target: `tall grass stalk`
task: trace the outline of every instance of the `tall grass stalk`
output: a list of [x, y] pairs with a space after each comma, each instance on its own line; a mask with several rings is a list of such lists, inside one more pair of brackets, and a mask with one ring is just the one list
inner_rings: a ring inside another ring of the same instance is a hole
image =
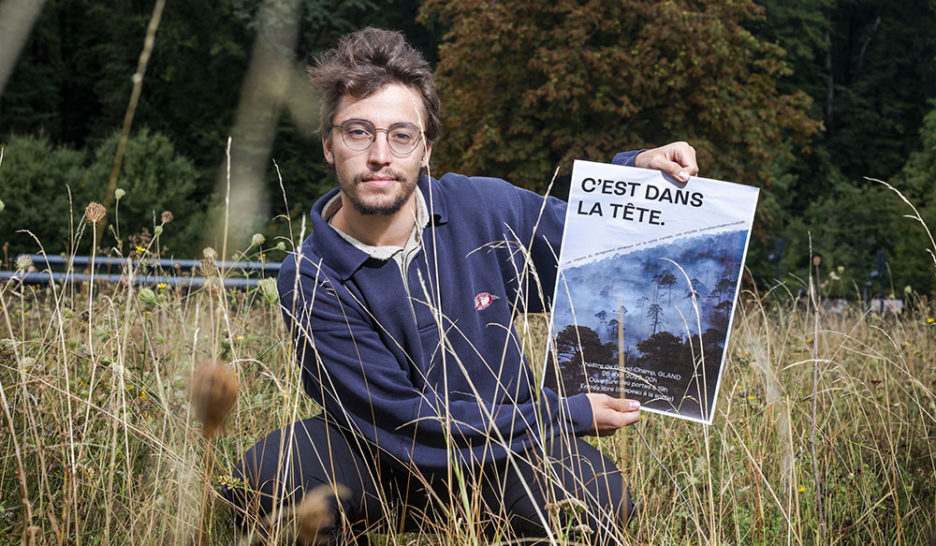
[[[819, 277], [820, 258], [816, 256], [811, 256], [815, 272], [815, 279], [810, 273], [809, 282], [809, 302], [812, 306], [813, 328], [812, 342], [813, 358], [813, 387], [812, 394], [810, 443], [814, 483], [816, 496], [818, 523], [818, 543], [825, 542], [826, 532], [825, 525], [825, 514], [823, 504], [823, 482], [820, 475], [816, 450], [816, 435], [819, 428], [818, 417], [818, 411], [820, 363], [818, 352], [819, 342], [820, 298], [817, 293], [817, 285], [815, 280]], [[812, 243], [810, 237], [810, 251], [811, 255]]]

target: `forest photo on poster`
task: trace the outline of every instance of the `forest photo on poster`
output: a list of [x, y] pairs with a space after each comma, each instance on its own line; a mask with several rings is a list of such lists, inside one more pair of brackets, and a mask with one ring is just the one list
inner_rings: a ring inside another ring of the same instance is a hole
[[[568, 289], [557, 294], [553, 323], [556, 330], [555, 347], [561, 376], [566, 391], [604, 392], [614, 396], [639, 397], [644, 405], [703, 419], [702, 401], [714, 398], [737, 282], [738, 261], [747, 239], [747, 231], [733, 231], [710, 236], [702, 236], [566, 269], [562, 281]], [[554, 374], [546, 383], [556, 386]], [[620, 362], [626, 371], [621, 378]], [[619, 332], [624, 341], [619, 345]]]

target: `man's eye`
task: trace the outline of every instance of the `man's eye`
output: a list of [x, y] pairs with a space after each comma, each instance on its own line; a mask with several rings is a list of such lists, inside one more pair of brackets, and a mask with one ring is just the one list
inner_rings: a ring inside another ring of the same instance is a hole
[[345, 135], [355, 140], [360, 139], [366, 139], [370, 138], [371, 134], [366, 128], [358, 126], [353, 126], [345, 129]]
[[397, 131], [392, 134], [393, 141], [394, 140], [401, 143], [410, 143], [417, 137], [413, 133], [405, 131]]

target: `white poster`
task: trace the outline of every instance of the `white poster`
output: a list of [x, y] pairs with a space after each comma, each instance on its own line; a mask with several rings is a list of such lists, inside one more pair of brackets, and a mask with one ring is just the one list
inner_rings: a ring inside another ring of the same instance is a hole
[[553, 347], [546, 366], [545, 384], [563, 393], [600, 392], [641, 401], [641, 409], [710, 424], [713, 417], [729, 333], [759, 193], [758, 188], [697, 177], [683, 184], [657, 171], [576, 160], [573, 172], [550, 329]]

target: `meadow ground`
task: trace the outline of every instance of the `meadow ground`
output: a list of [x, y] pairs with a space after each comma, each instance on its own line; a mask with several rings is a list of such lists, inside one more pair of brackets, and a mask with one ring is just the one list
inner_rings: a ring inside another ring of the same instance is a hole
[[[278, 306], [269, 291], [202, 289], [186, 293], [164, 285], [148, 291], [126, 286], [64, 286], [37, 288], [11, 282], [0, 286], [0, 383], [4, 399], [0, 443], [0, 544], [229, 544], [238, 542], [229, 513], [216, 491], [241, 453], [265, 433], [318, 411], [304, 393]], [[843, 314], [819, 313], [781, 288], [769, 294], [745, 293], [736, 312], [714, 423], [706, 426], [645, 413], [638, 425], [596, 442], [624, 469], [640, 510], [639, 521], [616, 534], [622, 544], [934, 544], [936, 529], [936, 309], [924, 299], [913, 298], [901, 318], [864, 313], [857, 304]], [[206, 439], [189, 398], [194, 372], [202, 362], [223, 362], [237, 377], [241, 391], [222, 433]], [[428, 523], [423, 533], [397, 534], [382, 528], [375, 542], [387, 544], [466, 544], [475, 538], [470, 503], [452, 506], [447, 520]], [[519, 330], [534, 354], [543, 354], [545, 318], [518, 317]]]

